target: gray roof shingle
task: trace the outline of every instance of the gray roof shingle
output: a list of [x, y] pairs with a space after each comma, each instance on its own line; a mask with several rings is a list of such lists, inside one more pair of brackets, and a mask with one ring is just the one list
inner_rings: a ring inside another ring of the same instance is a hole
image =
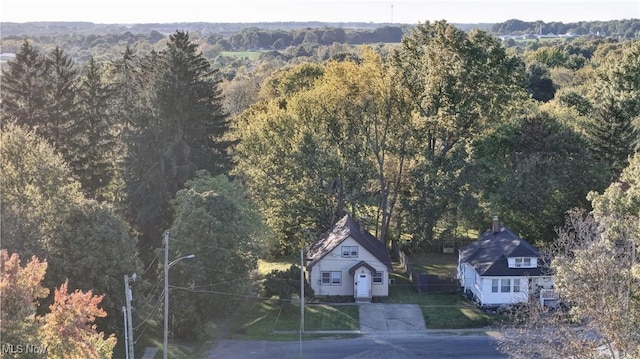
[[383, 242], [379, 240], [366, 230], [362, 230], [359, 223], [352, 219], [349, 215], [345, 215], [342, 219], [335, 223], [329, 230], [324, 233], [313, 243], [307, 249], [307, 268], [311, 268], [314, 265], [346, 239], [350, 236], [364, 248], [383, 263], [391, 270], [392, 268], [391, 259], [388, 251]]
[[536, 268], [508, 268], [507, 257], [532, 257], [541, 258], [540, 252], [537, 249], [510, 230], [503, 227], [496, 234], [491, 230], [482, 233], [478, 240], [460, 249], [460, 262], [465, 262], [471, 264], [480, 276], [538, 276], [542, 275], [540, 265]]

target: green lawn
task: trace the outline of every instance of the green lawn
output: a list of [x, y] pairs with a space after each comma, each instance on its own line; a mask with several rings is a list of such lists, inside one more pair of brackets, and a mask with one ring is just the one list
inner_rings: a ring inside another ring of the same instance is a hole
[[263, 276], [269, 273], [273, 270], [285, 270], [289, 269], [292, 264], [300, 264], [300, 258], [290, 257], [278, 257], [280, 258], [268, 259], [258, 259], [258, 271], [261, 276]]
[[[213, 338], [215, 337], [216, 327], [212, 323], [207, 329], [205, 336], [208, 340], [194, 341], [184, 341], [169, 339], [168, 358], [174, 359], [178, 358], [185, 359], [198, 359], [203, 357], [207, 351], [209, 351], [213, 345]], [[160, 349], [156, 354], [155, 358], [162, 358], [163, 338], [163, 325], [162, 321], [158, 322], [155, 320], [148, 320], [138, 331], [134, 331], [135, 349], [135, 357], [138, 358], [142, 357], [146, 347], [155, 347]], [[118, 340], [117, 346], [114, 348], [113, 359], [125, 359], [125, 349], [123, 340]]]
[[[300, 329], [300, 307], [296, 302], [282, 308], [278, 302], [274, 301], [264, 301], [255, 304], [251, 311], [247, 312], [244, 319], [238, 321], [237, 329], [235, 327], [236, 336], [243, 336], [254, 339], [273, 339], [282, 338], [278, 331], [295, 331]], [[306, 304], [305, 309], [305, 331], [336, 330], [359, 330], [359, 311], [357, 305], [348, 305]]]
[[[474, 305], [457, 294], [420, 294], [409, 281], [407, 276], [403, 274], [401, 268], [395, 266], [396, 272], [391, 274], [396, 283], [389, 287], [389, 297], [379, 299], [384, 303], [418, 304], [421, 308], [425, 321], [426, 327], [432, 329], [458, 329], [483, 327], [494, 323], [497, 318], [481, 311]], [[446, 257], [439, 261], [434, 258], [432, 264], [424, 263], [420, 266], [426, 266], [429, 273], [435, 274], [439, 271], [443, 273], [452, 273]], [[424, 260], [432, 255], [418, 256]], [[455, 264], [453, 270], [455, 271]]]
[[441, 277], [455, 278], [457, 271], [458, 254], [423, 254], [421, 255], [414, 255], [410, 256], [414, 268], [419, 272], [424, 272]]

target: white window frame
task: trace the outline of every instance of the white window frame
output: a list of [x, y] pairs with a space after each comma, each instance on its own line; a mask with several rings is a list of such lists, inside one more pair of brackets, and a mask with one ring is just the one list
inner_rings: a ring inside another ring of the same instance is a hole
[[384, 282], [383, 278], [384, 274], [384, 272], [378, 272], [378, 271], [374, 273], [372, 277], [372, 281], [374, 285], [382, 285]]
[[532, 258], [530, 257], [516, 257], [514, 260], [514, 264], [516, 268], [532, 268]]
[[332, 271], [331, 274], [331, 285], [341, 285], [342, 283], [342, 272], [338, 271]]
[[492, 279], [492, 293], [498, 293], [499, 291], [499, 280], [497, 279]]
[[520, 279], [514, 279], [513, 282], [513, 292], [517, 293], [520, 292], [521, 292]]
[[342, 257], [347, 258], [358, 258], [358, 246], [342, 246], [341, 251], [342, 249]]
[[511, 279], [501, 279], [500, 282], [500, 292], [503, 293], [507, 293], [511, 292]]
[[337, 286], [342, 284], [342, 272], [340, 271], [322, 271], [321, 274], [320, 284], [323, 285]]
[[330, 285], [331, 283], [331, 272], [325, 271], [326, 272], [321, 272], [321, 285]]
[[523, 258], [515, 258], [515, 266], [516, 268], [520, 268], [523, 267]]

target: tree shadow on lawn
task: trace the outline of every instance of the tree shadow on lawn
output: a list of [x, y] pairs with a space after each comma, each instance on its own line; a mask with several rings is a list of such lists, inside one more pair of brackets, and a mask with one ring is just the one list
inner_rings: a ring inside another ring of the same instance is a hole
[[[256, 303], [245, 312], [242, 318], [238, 318], [233, 337], [237, 339], [243, 338], [258, 339], [287, 339], [286, 336], [277, 333], [283, 331], [295, 331], [300, 329], [300, 308], [298, 303], [283, 303], [277, 300], [271, 300]], [[345, 305], [333, 306], [326, 304], [306, 304], [305, 308], [304, 329], [308, 331], [355, 330], [359, 329], [359, 311], [357, 305]]]
[[425, 326], [430, 329], [459, 329], [484, 327], [492, 324], [500, 318], [483, 312], [472, 303], [465, 299], [458, 293], [438, 293], [432, 294], [428, 293], [422, 294], [418, 292], [415, 286], [411, 283], [406, 275], [395, 271], [391, 276], [394, 280], [394, 284], [389, 286], [389, 296], [385, 298], [381, 298], [377, 301], [384, 303], [417, 304], [421, 308], [425, 322]]

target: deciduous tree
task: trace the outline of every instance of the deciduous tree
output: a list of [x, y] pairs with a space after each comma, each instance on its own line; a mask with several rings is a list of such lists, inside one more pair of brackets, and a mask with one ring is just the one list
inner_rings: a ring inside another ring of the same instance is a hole
[[434, 240], [434, 227], [444, 228], [455, 224], [442, 223], [446, 214], [455, 211], [464, 182], [458, 175], [464, 166], [465, 146], [486, 130], [503, 122], [508, 118], [508, 111], [514, 99], [522, 99], [524, 69], [520, 60], [507, 54], [497, 39], [481, 31], [473, 31], [468, 34], [443, 21], [419, 25], [403, 38], [401, 46], [393, 56], [400, 83], [406, 90], [411, 101], [411, 107], [416, 115], [413, 137], [416, 144], [415, 153], [416, 159], [410, 168], [412, 186], [404, 198], [403, 207], [407, 214], [409, 229], [417, 242]]
[[36, 346], [40, 344], [37, 331], [38, 325], [36, 318], [36, 311], [39, 305], [38, 300], [46, 297], [50, 293], [47, 288], [42, 287], [41, 283], [44, 278], [47, 266], [47, 262], [41, 262], [35, 255], [22, 267], [18, 253], [9, 254], [4, 248], [0, 253], [1, 257], [0, 288], [0, 333], [3, 345], [22, 345], [31, 344]]
[[66, 282], [59, 287], [55, 289], [54, 303], [49, 307], [49, 312], [39, 319], [42, 323], [39, 331], [39, 335], [47, 351], [47, 358], [58, 359], [83, 359], [87, 358], [96, 359], [111, 358], [117, 340], [113, 334], [105, 338], [104, 333], [98, 332], [94, 322], [96, 318], [106, 317], [107, 313], [99, 307], [104, 296], [93, 295], [92, 291], [84, 292], [77, 290], [72, 293], [68, 293], [68, 286]]
[[33, 132], [11, 124], [2, 131], [2, 146], [0, 146], [0, 161], [2, 172], [0, 179], [2, 207], [2, 222], [1, 231], [3, 248], [28, 257], [34, 255], [44, 258], [54, 247], [54, 240], [64, 222], [65, 216], [75, 204], [82, 200], [79, 183], [72, 180], [72, 175], [62, 158], [48, 143]]
[[246, 195], [241, 185], [223, 175], [212, 177], [205, 171], [199, 171], [194, 179], [187, 182], [186, 187], [178, 192], [174, 201], [175, 219], [169, 231], [171, 258], [180, 258], [185, 255], [194, 254], [195, 258], [182, 261], [171, 267], [170, 276], [172, 305], [170, 310], [175, 316], [174, 332], [178, 336], [186, 338], [201, 337], [204, 333], [204, 326], [212, 320], [217, 321], [226, 318], [227, 314], [235, 310], [243, 310], [238, 304], [242, 297], [250, 293], [252, 283], [250, 273], [257, 268], [257, 258], [268, 251], [272, 241], [269, 229], [264, 225], [256, 207], [246, 200]]
[[[93, 290], [101, 294], [106, 294], [105, 307], [111, 313], [119, 311], [123, 302], [121, 278], [126, 274], [130, 274], [139, 270], [135, 240], [130, 234], [130, 228], [108, 204], [101, 204], [83, 197], [78, 183], [72, 179], [71, 173], [59, 154], [55, 154], [52, 147], [34, 134], [16, 126], [9, 126], [2, 134], [2, 142], [0, 157], [2, 172], [0, 179], [3, 221], [1, 231], [3, 248], [27, 256], [34, 255], [48, 259], [48, 272], [44, 284], [50, 289], [68, 278], [74, 289]], [[121, 322], [117, 316], [113, 316], [99, 323], [111, 328], [119, 327]]]
[[[475, 142], [473, 146], [473, 164], [466, 169], [474, 175], [473, 188], [492, 213], [498, 213], [522, 236], [530, 241], [551, 242], [555, 235], [554, 229], [563, 224], [565, 212], [574, 207], [587, 207], [586, 195], [590, 190], [603, 188], [608, 180], [604, 174], [606, 166], [594, 158], [585, 139], [578, 133], [560, 123], [548, 114], [541, 114], [517, 119], [515, 123], [503, 125], [493, 133]], [[485, 213], [485, 218], [491, 213]]]
[[[621, 181], [616, 181], [601, 194], [595, 193], [590, 194], [593, 210], [590, 214], [576, 209], [568, 214], [566, 226], [558, 231], [558, 238], [549, 252], [551, 264], [556, 280], [554, 286], [562, 301], [568, 304], [569, 312], [558, 315], [536, 308], [530, 308], [522, 323], [507, 326], [503, 331], [504, 337], [501, 344], [504, 351], [515, 357], [558, 357], [577, 356], [589, 358], [598, 358], [603, 356], [619, 358], [637, 358], [640, 354], [640, 338], [637, 333], [640, 326], [640, 262], [636, 251], [640, 243], [640, 195], [638, 183], [640, 164], [640, 156], [636, 155], [632, 159], [629, 166], [622, 172]], [[537, 306], [538, 302], [534, 301], [532, 305]]]

